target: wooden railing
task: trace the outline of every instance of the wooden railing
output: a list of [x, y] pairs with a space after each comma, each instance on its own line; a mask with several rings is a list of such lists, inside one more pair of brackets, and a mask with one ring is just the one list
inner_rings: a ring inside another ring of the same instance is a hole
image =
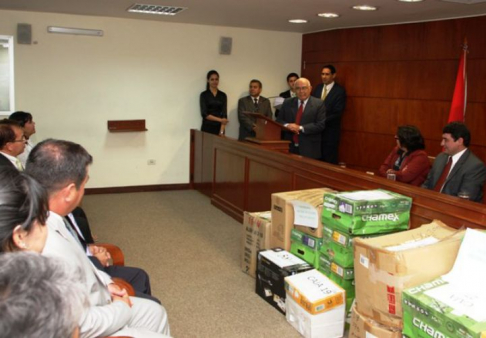
[[191, 187], [209, 196], [214, 205], [241, 222], [243, 218], [243, 211], [260, 211], [271, 210], [271, 193], [278, 192], [307, 189], [319, 187], [327, 187], [342, 191], [349, 191], [381, 188], [409, 196], [413, 199], [411, 214], [411, 227], [416, 227], [437, 218], [450, 226], [458, 228], [463, 227], [486, 228], [486, 205], [462, 200], [458, 198], [374, 176], [359, 171], [336, 166], [295, 155], [288, 155], [263, 149], [253, 145], [225, 137], [220, 137], [191, 129]]

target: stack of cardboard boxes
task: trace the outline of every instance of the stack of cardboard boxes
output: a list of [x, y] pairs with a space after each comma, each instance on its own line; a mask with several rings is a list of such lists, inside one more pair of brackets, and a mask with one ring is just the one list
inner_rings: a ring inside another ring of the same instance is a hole
[[[380, 337], [387, 338], [399, 337], [403, 326], [402, 317], [402, 290], [428, 282], [450, 270], [457, 254], [464, 231], [460, 231], [448, 227], [439, 221], [435, 221], [419, 228], [403, 232], [372, 238], [363, 239], [359, 238], [354, 239], [355, 263], [356, 301], [353, 318], [360, 323], [351, 323], [351, 332], [357, 337], [366, 337], [374, 330], [380, 329], [381, 333]], [[358, 327], [364, 327], [360, 324], [365, 322], [369, 330], [365, 330], [361, 335], [352, 332]]]
[[339, 285], [346, 290], [346, 300], [348, 314], [355, 297], [355, 285], [353, 241], [358, 238], [374, 237], [380, 235], [408, 229], [410, 210], [412, 203], [411, 198], [384, 190], [371, 190], [328, 194], [324, 196], [324, 206], [322, 210], [322, 221], [324, 233], [324, 238], [320, 249], [319, 262], [319, 270]]
[[[458, 312], [449, 302], [426, 291], [438, 288], [439, 295], [449, 284], [449, 280], [438, 278], [449, 271], [452, 267], [465, 231], [449, 228], [438, 220], [407, 232], [411, 202], [410, 198], [382, 190], [337, 193], [329, 189], [323, 188], [272, 194], [272, 213], [245, 213], [243, 232], [242, 270], [256, 278], [256, 292], [269, 303], [287, 316], [287, 321], [306, 337], [340, 337], [344, 326], [344, 307], [349, 308], [355, 296], [349, 337], [358, 338], [378, 337], [383, 338], [400, 338], [403, 334], [408, 337], [480, 337], [477, 332], [486, 331], [486, 315], [477, 314], [473, 319]], [[462, 303], [462, 310], [466, 299], [477, 306], [478, 300], [455, 295]], [[413, 288], [403, 293], [405, 317], [402, 310], [402, 292], [408, 288]], [[484, 324], [477, 320], [485, 318]]]

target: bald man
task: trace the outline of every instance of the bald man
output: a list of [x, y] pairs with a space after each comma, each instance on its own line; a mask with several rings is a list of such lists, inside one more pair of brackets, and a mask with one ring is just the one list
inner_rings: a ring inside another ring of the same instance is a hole
[[284, 139], [291, 141], [290, 148], [290, 152], [296, 154], [315, 159], [321, 159], [321, 136], [325, 126], [326, 112], [325, 106], [323, 101], [311, 96], [312, 88], [309, 80], [305, 78], [299, 78], [294, 84], [294, 88], [297, 97], [295, 97], [285, 100], [280, 111], [277, 122], [282, 124], [290, 130], [285, 132]]

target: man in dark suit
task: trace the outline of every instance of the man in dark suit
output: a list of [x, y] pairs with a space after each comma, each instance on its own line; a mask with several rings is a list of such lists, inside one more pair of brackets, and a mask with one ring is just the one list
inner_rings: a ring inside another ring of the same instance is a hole
[[318, 85], [312, 94], [314, 97], [322, 99], [326, 107], [326, 126], [323, 132], [322, 139], [322, 161], [334, 164], [338, 164], [338, 154], [340, 138], [342, 116], [345, 108], [346, 96], [345, 89], [334, 81], [336, 74], [336, 68], [332, 65], [325, 65], [321, 71], [321, 78], [323, 83]]
[[[285, 99], [292, 97], [296, 97], [296, 94], [293, 87], [295, 82], [299, 77], [299, 75], [295, 73], [289, 73], [287, 76], [287, 81], [289, 88], [289, 90], [280, 93], [279, 96]], [[275, 117], [277, 118], [279, 114], [279, 109], [276, 109], [275, 113]]]
[[17, 122], [9, 120], [4, 120], [0, 122], [0, 167], [6, 166], [10, 166], [14, 167], [19, 170], [23, 170], [23, 167], [21, 163], [17, 158], [18, 154], [19, 155], [24, 151], [26, 142], [22, 128], [18, 124]]
[[310, 96], [312, 89], [309, 79], [301, 78], [295, 82], [294, 87], [298, 97], [287, 99], [283, 104], [278, 117], [277, 121], [289, 129], [285, 133], [285, 139], [291, 141], [290, 148], [290, 152], [315, 159], [321, 158], [321, 134], [325, 127], [326, 111], [323, 101]]
[[443, 128], [442, 142], [443, 152], [437, 156], [432, 168], [427, 178], [422, 187], [449, 195], [456, 196], [464, 194], [469, 200], [481, 202], [483, 193], [482, 189], [486, 176], [486, 168], [483, 162], [480, 160], [467, 148], [470, 143], [470, 133], [467, 127], [461, 122], [451, 122]]
[[249, 95], [238, 100], [238, 119], [240, 124], [239, 129], [239, 140], [241, 141], [248, 137], [256, 137], [254, 129], [256, 124], [256, 118], [243, 114], [246, 112], [258, 113], [270, 118], [274, 117], [272, 112], [270, 102], [267, 98], [260, 96], [262, 89], [262, 84], [259, 80], [253, 79], [249, 85]]

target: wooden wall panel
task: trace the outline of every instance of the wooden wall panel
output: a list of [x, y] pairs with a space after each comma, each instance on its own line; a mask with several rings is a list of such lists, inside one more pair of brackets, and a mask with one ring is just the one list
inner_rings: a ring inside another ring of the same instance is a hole
[[303, 35], [302, 59], [303, 63], [302, 75], [310, 80], [314, 87], [321, 82], [320, 71], [323, 65], [330, 63], [337, 67], [337, 81], [346, 88], [348, 99], [343, 121], [339, 161], [349, 163], [351, 167], [374, 171], [384, 160], [395, 144], [388, 136], [393, 136], [398, 126], [407, 124], [416, 125], [423, 132], [428, 153], [434, 156], [441, 151], [440, 144], [443, 126], [447, 123], [463, 41], [467, 36], [469, 46], [468, 61], [468, 101], [466, 113], [466, 122], [472, 133], [472, 149], [486, 163], [486, 138], [483, 133], [486, 122], [486, 41], [483, 34], [486, 30], [486, 16], [480, 17], [410, 24], [344, 29]]
[[248, 194], [247, 211], [263, 211], [270, 210], [271, 206], [271, 201], [267, 198], [272, 193], [279, 190], [280, 192], [292, 190], [292, 173], [284, 169], [263, 164], [256, 160], [249, 160], [248, 187]]
[[245, 192], [245, 158], [233, 152], [223, 149], [215, 148], [214, 153], [214, 161], [215, 165], [214, 173], [213, 196], [226, 204], [226, 208], [231, 209], [236, 213], [240, 213], [244, 210]]

